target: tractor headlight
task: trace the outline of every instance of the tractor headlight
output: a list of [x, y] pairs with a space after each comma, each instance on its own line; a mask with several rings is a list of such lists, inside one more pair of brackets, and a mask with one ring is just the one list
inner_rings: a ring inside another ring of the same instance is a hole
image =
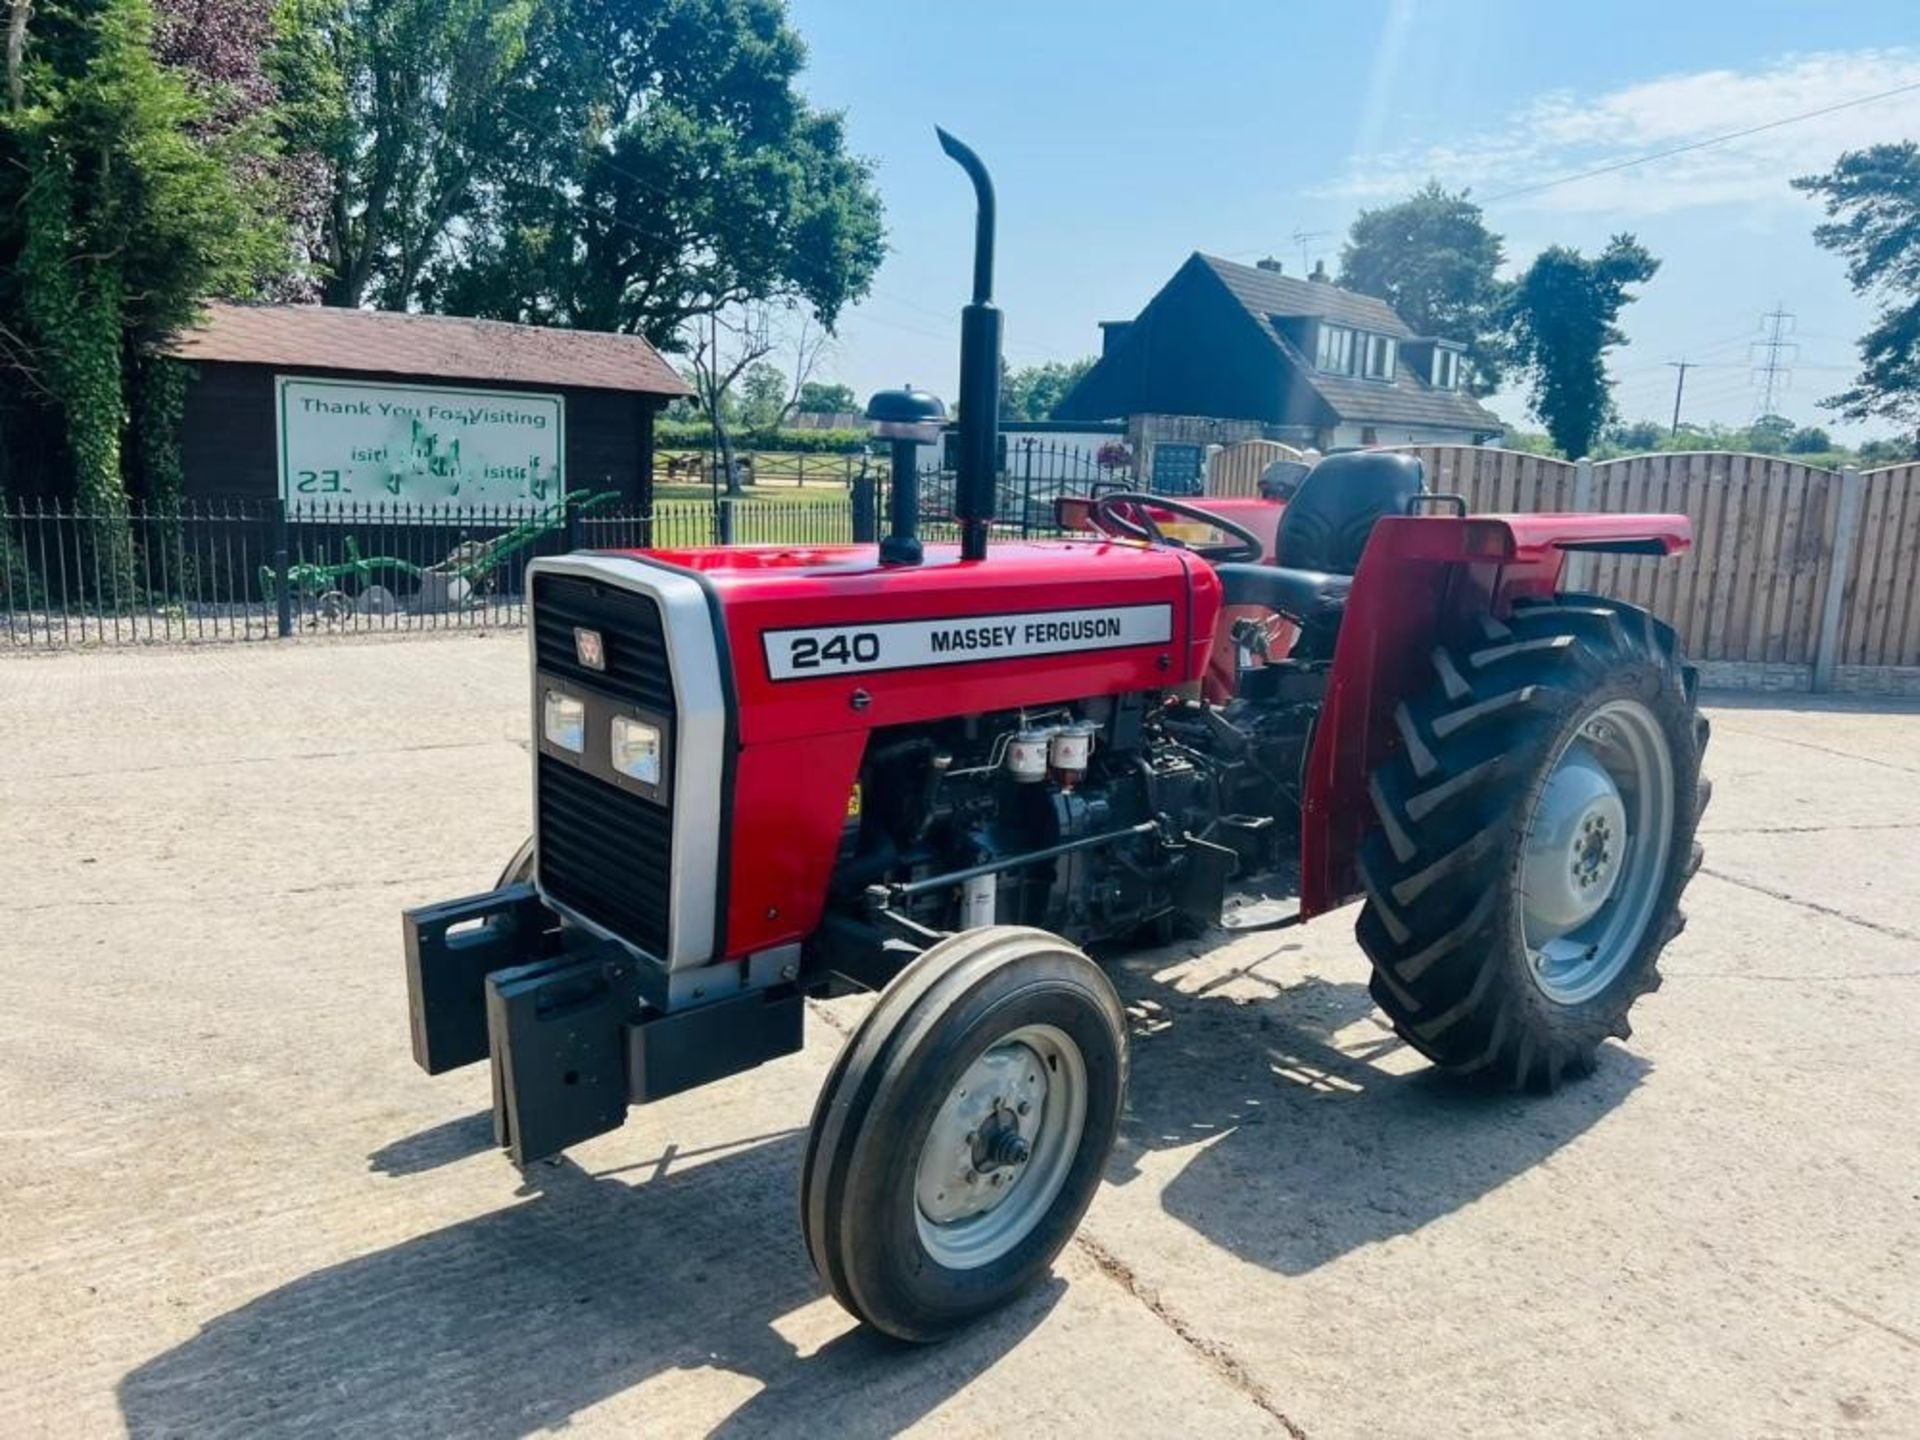
[[610, 761], [614, 769], [627, 776], [648, 785], [659, 785], [661, 776], [661, 734], [657, 726], [626, 716], [617, 716], [612, 720]]
[[549, 743], [577, 754], [584, 752], [586, 719], [584, 702], [549, 689], [545, 694], [543, 709], [543, 735]]

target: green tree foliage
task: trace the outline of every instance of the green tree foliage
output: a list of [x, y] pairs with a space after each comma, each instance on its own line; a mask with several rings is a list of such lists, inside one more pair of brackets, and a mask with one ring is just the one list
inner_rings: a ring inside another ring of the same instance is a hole
[[1050, 419], [1055, 408], [1095, 363], [1093, 357], [1085, 357], [1074, 361], [1046, 363], [1003, 372], [1001, 419], [1014, 421], [1038, 421]]
[[1857, 294], [1878, 296], [1883, 302], [1877, 322], [1859, 342], [1862, 369], [1850, 387], [1822, 403], [1851, 420], [1886, 418], [1920, 428], [1920, 142], [1909, 140], [1842, 154], [1829, 173], [1794, 179], [1794, 187], [1822, 198], [1828, 220], [1813, 231], [1816, 243], [1845, 257], [1848, 280]]
[[1885, 438], [1866, 441], [1857, 448], [1858, 463], [1864, 467], [1893, 465], [1920, 458], [1920, 439], [1909, 436], [1900, 438]]
[[1608, 349], [1627, 342], [1616, 324], [1620, 310], [1634, 299], [1627, 287], [1649, 281], [1660, 265], [1630, 234], [1616, 235], [1601, 254], [1590, 259], [1570, 247], [1554, 246], [1541, 253], [1516, 283], [1509, 305], [1514, 360], [1527, 371], [1530, 411], [1545, 424], [1557, 448], [1574, 458], [1588, 453], [1612, 412], [1611, 387], [1604, 360]]
[[284, 267], [287, 247], [264, 158], [271, 147], [257, 124], [216, 124], [212, 104], [219, 94], [156, 58], [149, 0], [43, 0], [27, 22], [9, 78], [7, 109], [0, 113], [0, 383], [56, 414], [74, 496], [84, 506], [108, 518], [126, 513], [121, 447], [130, 409], [129, 383], [163, 340], [191, 319], [206, 296], [251, 294]]
[[[865, 293], [883, 253], [881, 211], [868, 163], [850, 153], [841, 116], [811, 107], [797, 88], [805, 51], [779, 0], [524, 0], [505, 8], [480, 0], [294, 0], [333, 7], [320, 22], [332, 43], [303, 50], [312, 129], [327, 136], [329, 115], [345, 115], [333, 152], [337, 184], [327, 251], [337, 273], [331, 295], [527, 322], [641, 333], [664, 347], [679, 349], [689, 321], [756, 304], [809, 312], [830, 328], [844, 307]], [[320, 61], [336, 49], [348, 56], [336, 77]]]
[[1341, 254], [1340, 285], [1384, 300], [1420, 335], [1460, 340], [1468, 346], [1471, 392], [1483, 396], [1497, 389], [1508, 360], [1502, 306], [1506, 287], [1496, 276], [1504, 257], [1502, 237], [1487, 229], [1480, 207], [1469, 200], [1467, 192], [1451, 193], [1433, 180], [1405, 201], [1361, 213], [1353, 223]]
[[830, 414], [857, 413], [864, 409], [852, 388], [844, 384], [809, 381], [803, 384], [794, 408], [797, 414]]
[[1785, 449], [1787, 454], [1800, 455], [1820, 454], [1834, 451], [1836, 447], [1830, 433], [1819, 427], [1795, 427], [1787, 438]]
[[474, 212], [487, 186], [517, 146], [538, 142], [509, 110], [529, 56], [529, 37], [541, 12], [539, 0], [287, 0], [272, 70], [285, 104], [280, 123], [289, 149], [318, 159], [326, 195], [312, 242], [326, 273], [323, 297], [328, 304], [403, 309], [416, 299], [428, 266], [443, 261], [453, 233]]
[[1794, 422], [1775, 413], [1759, 416], [1748, 428], [1747, 435], [1748, 446], [1753, 453], [1771, 455], [1781, 454], [1787, 450], [1795, 430]]
[[741, 423], [749, 429], [767, 429], [777, 425], [784, 411], [787, 392], [787, 379], [777, 367], [763, 362], [757, 362], [748, 366], [740, 378], [739, 412]]

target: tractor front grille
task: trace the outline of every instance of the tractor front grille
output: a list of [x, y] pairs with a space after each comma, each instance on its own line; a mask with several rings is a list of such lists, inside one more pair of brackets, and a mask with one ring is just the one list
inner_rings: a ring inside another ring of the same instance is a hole
[[668, 954], [670, 910], [671, 813], [667, 809], [612, 786], [546, 753], [538, 758], [538, 859], [541, 884], [551, 899], [657, 958]]
[[[657, 958], [668, 957], [671, 932], [672, 780], [664, 787], [665, 804], [589, 772], [596, 767], [609, 777], [603, 752], [609, 741], [603, 722], [589, 727], [589, 756], [575, 760], [541, 749], [536, 762], [536, 821], [539, 883], [552, 901]], [[540, 675], [577, 694], [592, 692], [620, 712], [638, 711], [665, 727], [668, 757], [676, 754], [675, 696], [661, 610], [655, 597], [587, 577], [562, 574], [535, 574], [532, 598], [535, 663]], [[575, 629], [591, 629], [601, 636], [606, 669], [593, 670], [579, 662]], [[534, 725], [540, 725], [537, 682]]]
[[[675, 711], [672, 677], [659, 604], [650, 596], [584, 577], [541, 573], [534, 578], [533, 609], [536, 664], [545, 674], [595, 689], [613, 699], [668, 717]], [[596, 630], [604, 639], [606, 671], [594, 671], [579, 663], [576, 651], [576, 629]]]

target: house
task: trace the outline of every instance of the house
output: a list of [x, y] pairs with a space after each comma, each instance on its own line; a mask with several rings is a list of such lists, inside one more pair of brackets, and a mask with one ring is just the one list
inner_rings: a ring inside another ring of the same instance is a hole
[[1319, 266], [1308, 279], [1288, 278], [1277, 260], [1247, 265], [1195, 252], [1133, 320], [1103, 322], [1103, 355], [1054, 411], [1055, 421], [1127, 420], [1141, 464], [1165, 470], [1153, 452], [1161, 445], [1198, 453], [1206, 446], [1260, 437], [1320, 448], [1419, 443], [1480, 443], [1500, 436], [1502, 423], [1467, 393], [1463, 343], [1451, 337], [1417, 337], [1386, 302], [1335, 286]]

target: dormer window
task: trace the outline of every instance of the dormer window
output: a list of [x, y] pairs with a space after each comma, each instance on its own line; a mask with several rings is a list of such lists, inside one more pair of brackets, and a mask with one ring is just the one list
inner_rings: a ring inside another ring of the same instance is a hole
[[1319, 326], [1316, 365], [1320, 371], [1337, 374], [1351, 374], [1355, 372], [1356, 344], [1357, 335], [1353, 329], [1323, 323]]
[[1397, 342], [1390, 337], [1378, 335], [1365, 335], [1363, 374], [1369, 379], [1391, 380], [1394, 375], [1397, 358]]
[[1437, 389], [1453, 390], [1460, 386], [1462, 375], [1462, 357], [1460, 352], [1436, 346], [1432, 358], [1431, 384]]

